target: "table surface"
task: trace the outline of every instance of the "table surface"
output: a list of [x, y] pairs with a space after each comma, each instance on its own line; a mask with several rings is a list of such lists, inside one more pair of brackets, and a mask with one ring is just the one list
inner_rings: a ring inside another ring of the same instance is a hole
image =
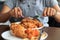
[[[47, 32], [48, 36], [46, 40], [60, 40], [60, 28], [52, 27], [47, 27], [43, 29], [45, 30], [43, 31]], [[1, 33], [3, 33], [5, 31], [9, 30], [9, 26], [7, 25], [1, 25], [0, 28], [0, 40], [5, 40], [1, 37]]]

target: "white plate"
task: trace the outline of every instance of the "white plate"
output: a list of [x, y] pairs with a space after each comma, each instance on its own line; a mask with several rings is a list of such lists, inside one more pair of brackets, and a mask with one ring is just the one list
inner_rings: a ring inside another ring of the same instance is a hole
[[[4, 38], [6, 40], [23, 40], [20, 38], [16, 37], [12, 35], [11, 35], [10, 31], [6, 31], [1, 34], [2, 38]], [[44, 34], [45, 33], [46, 36], [42, 37], [42, 35], [40, 40], [43, 40], [47, 38], [48, 36], [49, 35], [45, 32], [42, 33]]]

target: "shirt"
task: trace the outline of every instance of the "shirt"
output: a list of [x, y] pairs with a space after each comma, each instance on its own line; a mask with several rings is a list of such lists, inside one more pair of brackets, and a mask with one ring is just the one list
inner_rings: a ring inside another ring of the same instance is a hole
[[48, 20], [48, 17], [44, 17], [42, 16], [44, 8], [47, 7], [53, 7], [54, 5], [58, 5], [58, 4], [57, 0], [23, 0], [22, 2], [19, 0], [6, 0], [4, 4], [6, 5], [11, 9], [15, 8], [16, 7], [20, 7], [22, 10], [24, 16], [29, 17], [33, 17], [37, 15], [39, 15], [38, 19], [45, 25], [43, 26], [48, 26], [48, 22], [47, 24]]

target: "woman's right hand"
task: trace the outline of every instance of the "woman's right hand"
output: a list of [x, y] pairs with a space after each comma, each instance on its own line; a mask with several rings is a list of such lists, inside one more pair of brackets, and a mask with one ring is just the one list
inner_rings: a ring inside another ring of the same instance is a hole
[[18, 7], [16, 7], [10, 11], [9, 14], [9, 15], [13, 17], [18, 18], [24, 16], [22, 14], [22, 10]]

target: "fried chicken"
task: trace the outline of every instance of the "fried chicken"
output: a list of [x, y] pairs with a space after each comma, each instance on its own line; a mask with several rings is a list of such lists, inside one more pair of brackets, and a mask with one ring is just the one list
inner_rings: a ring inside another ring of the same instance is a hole
[[18, 24], [12, 23], [10, 27], [10, 29], [12, 33], [12, 35], [22, 38], [29, 38], [30, 40], [34, 39], [35, 40], [36, 39], [37, 40], [40, 34], [40, 31], [37, 29], [31, 30], [34, 28], [38, 28], [43, 26], [41, 22], [36, 19], [26, 18], [25, 18]]
[[18, 24], [13, 24], [15, 23], [11, 24], [11, 25], [10, 29], [13, 35], [19, 37], [24, 38], [28, 37], [27, 36], [25, 32], [25, 29], [22, 25]]
[[26, 18], [22, 20], [21, 23], [25, 28], [31, 28], [29, 27], [33, 28], [37, 28], [43, 26], [43, 24], [39, 21], [36, 19], [34, 19]]

